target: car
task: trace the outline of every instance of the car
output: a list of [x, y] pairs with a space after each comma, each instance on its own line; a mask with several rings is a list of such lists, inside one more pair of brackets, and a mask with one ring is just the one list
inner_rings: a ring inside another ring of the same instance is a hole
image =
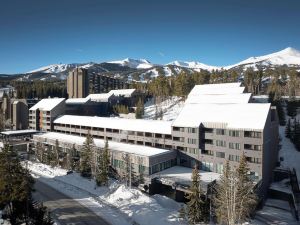
[[73, 173], [73, 171], [72, 170], [68, 170], [66, 174], [68, 175]]

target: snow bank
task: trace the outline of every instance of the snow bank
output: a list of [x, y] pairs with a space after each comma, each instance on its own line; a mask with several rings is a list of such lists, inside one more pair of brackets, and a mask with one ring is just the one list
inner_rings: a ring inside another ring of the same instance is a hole
[[165, 197], [157, 195], [153, 198], [148, 196], [144, 194], [140, 191], [136, 189], [129, 189], [125, 186], [121, 185], [116, 191], [107, 197], [107, 201], [112, 204], [118, 207], [121, 211], [125, 213], [131, 217], [140, 224], [149, 225], [155, 225], [180, 224], [181, 220], [178, 217], [178, 211], [181, 207], [179, 203]]
[[135, 188], [130, 189], [114, 180], [110, 180], [108, 187], [96, 187], [95, 181], [83, 178], [77, 173], [66, 175], [66, 170], [58, 168], [51, 168], [50, 166], [39, 163], [32, 162], [28, 162], [28, 169], [34, 174], [36, 178], [57, 190], [75, 199], [83, 205], [89, 208], [102, 217], [116, 225], [125, 225], [134, 223], [142, 225], [159, 225], [182, 224], [181, 220], [178, 216], [178, 211], [181, 207], [181, 205], [173, 200], [163, 196], [157, 195], [150, 197]]

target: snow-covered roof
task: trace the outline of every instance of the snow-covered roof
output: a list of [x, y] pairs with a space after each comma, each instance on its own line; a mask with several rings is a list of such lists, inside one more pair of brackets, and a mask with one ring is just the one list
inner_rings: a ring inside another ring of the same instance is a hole
[[[108, 143], [109, 145], [109, 149], [115, 151], [125, 152], [138, 155], [152, 157], [150, 156], [155, 156], [161, 154], [166, 154], [171, 152], [171, 150], [162, 149], [158, 148], [151, 147], [139, 145], [128, 144], [110, 141]], [[72, 144], [83, 145], [87, 138], [78, 136], [53, 132], [49, 132], [43, 134], [33, 135], [35, 136], [43, 138], [50, 140], [58, 140], [59, 142], [68, 143]], [[102, 139], [95, 139], [94, 137], [94, 142], [97, 147], [103, 148], [105, 145], [105, 141]]]
[[109, 98], [114, 94], [112, 93], [108, 92], [110, 93], [93, 94], [88, 95], [87, 98], [88, 98], [92, 101], [101, 102], [106, 102], [110, 99]]
[[15, 135], [30, 134], [37, 133], [38, 131], [30, 129], [25, 129], [27, 130], [10, 130], [1, 132], [1, 134], [6, 135]]
[[66, 104], [83, 104], [89, 101], [89, 98], [70, 98], [66, 100]]
[[54, 121], [55, 124], [68, 124], [81, 126], [94, 127], [104, 128], [117, 129], [129, 131], [147, 132], [156, 133], [167, 134], [171, 134], [171, 126], [172, 122], [156, 120], [131, 119], [117, 118], [103, 117], [81, 116], [67, 115], [63, 115]]
[[65, 100], [65, 98], [45, 98], [47, 99], [43, 99], [39, 101], [39, 102], [29, 109], [30, 110], [36, 110], [38, 109], [48, 111], [52, 110], [52, 109]]
[[131, 96], [135, 91], [137, 89], [120, 89], [116, 90], [112, 90], [108, 93], [113, 94], [116, 96], [118, 96], [131, 97]]
[[218, 103], [222, 104], [235, 103], [249, 103], [249, 102], [251, 98], [251, 93], [243, 93], [241, 94], [213, 94], [193, 95], [189, 96], [185, 102], [185, 103], [192, 104], [213, 104]]
[[180, 127], [199, 127], [201, 123], [205, 126], [210, 127], [216, 127], [240, 129], [258, 130], [262, 130], [264, 128], [266, 121], [270, 108], [270, 103], [249, 103], [247, 104], [186, 104], [172, 125]]
[[241, 83], [237, 82], [238, 83], [230, 83], [214, 84], [196, 85], [194, 87], [191, 91], [189, 95], [189, 97], [192, 96], [196, 96], [204, 94], [240, 94], [244, 92], [245, 87], [240, 87]]
[[[194, 169], [190, 168], [179, 166], [175, 166], [159, 172], [151, 175], [152, 178], [156, 177], [160, 179], [161, 180], [166, 180], [179, 184], [185, 184], [190, 185], [191, 183], [192, 172], [193, 170]], [[221, 174], [219, 174], [214, 172], [200, 171], [202, 170], [199, 171], [202, 183], [202, 184], [206, 185], [211, 182], [220, 178]]]

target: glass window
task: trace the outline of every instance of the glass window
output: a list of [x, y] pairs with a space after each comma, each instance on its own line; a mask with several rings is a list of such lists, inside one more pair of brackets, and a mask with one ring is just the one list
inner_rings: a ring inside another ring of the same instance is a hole
[[223, 152], [216, 152], [216, 157], [223, 158], [225, 158], [225, 153]]
[[229, 130], [229, 136], [236, 137], [240, 137], [240, 132], [236, 130]]
[[240, 143], [231, 143], [230, 141], [229, 146], [229, 148], [232, 149], [240, 150]]
[[225, 135], [226, 133], [225, 129], [216, 129], [216, 134], [219, 135]]
[[226, 142], [223, 140], [216, 140], [216, 146], [226, 147]]

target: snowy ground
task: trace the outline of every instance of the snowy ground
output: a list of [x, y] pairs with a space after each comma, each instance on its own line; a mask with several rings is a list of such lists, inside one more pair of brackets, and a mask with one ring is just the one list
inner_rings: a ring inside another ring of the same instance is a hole
[[296, 150], [295, 146], [294, 145], [291, 141], [290, 139], [285, 137], [285, 126], [280, 126], [279, 128], [279, 132], [281, 140], [281, 148], [279, 152], [279, 157], [283, 157], [283, 161], [281, 163], [281, 167], [293, 169], [291, 168], [295, 168], [296, 172], [297, 172], [298, 182], [300, 182], [300, 152]]
[[66, 170], [56, 168], [52, 168], [46, 165], [39, 163], [28, 162], [28, 167], [32, 173], [36, 178], [65, 194], [75, 199], [83, 205], [94, 211], [98, 215], [115, 225], [139, 224], [142, 225], [161, 225], [184, 224], [178, 217], [178, 211], [181, 207], [181, 205], [173, 200], [160, 195], [156, 195], [152, 197], [148, 196], [136, 189], [130, 189], [115, 181], [111, 181], [109, 187], [99, 187], [95, 189], [95, 182], [82, 178], [79, 174], [75, 173], [66, 176]]
[[177, 115], [178, 116], [184, 105], [184, 102], [182, 98], [174, 96], [156, 105], [154, 103], [154, 99], [152, 99], [145, 103], [144, 115], [144, 119], [155, 119], [155, 115], [157, 110], [162, 110], [163, 114], [163, 116], [162, 120], [168, 121], [172, 121], [176, 119]]

